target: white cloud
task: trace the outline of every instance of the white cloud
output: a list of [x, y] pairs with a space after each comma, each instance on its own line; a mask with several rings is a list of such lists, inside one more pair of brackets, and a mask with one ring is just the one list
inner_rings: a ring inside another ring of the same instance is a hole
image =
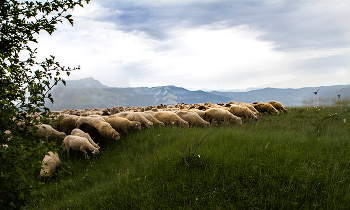
[[[280, 20], [273, 16], [274, 20], [266, 23], [266, 27], [255, 27], [258, 21], [260, 25], [263, 20], [251, 21], [257, 14], [248, 15], [249, 20], [242, 24], [232, 24], [232, 16], [213, 23], [209, 21], [198, 24], [187, 24], [191, 19], [173, 16], [161, 23], [168, 26], [158, 30], [165, 36], [161, 38], [149, 34], [152, 30], [152, 21], [139, 23], [142, 27], [138, 25], [138, 19], [132, 20], [132, 27], [126, 30], [120, 25], [128, 22], [116, 21], [125, 11], [103, 6], [96, 2], [91, 2], [83, 8], [77, 8], [72, 12], [75, 23], [72, 28], [67, 21], [62, 25], [58, 25], [58, 30], [51, 36], [42, 33], [39, 39], [39, 52], [38, 57], [47, 57], [52, 53], [62, 65], [74, 67], [80, 65], [82, 70], [73, 72], [70, 77], [64, 79], [79, 79], [89, 77], [93, 77], [103, 84], [113, 87], [174, 85], [192, 89], [243, 89], [251, 87], [300, 87], [321, 84], [347, 84], [349, 77], [348, 60], [350, 61], [350, 47], [345, 44], [340, 45], [337, 43], [333, 46], [328, 43], [321, 47], [317, 46], [308, 46], [300, 47], [299, 43], [294, 43], [298, 47], [284, 51], [280, 50], [280, 46], [286, 37], [269, 28], [284, 25], [290, 27], [290, 31], [299, 33], [296, 39], [304, 37], [298, 32], [307, 28], [307, 33], [317, 19], [306, 20], [298, 23], [298, 29], [294, 29], [296, 20], [286, 20], [286, 18], [294, 18], [295, 14], [308, 17], [314, 17], [307, 13], [314, 3], [310, 3], [300, 9], [293, 7], [294, 12], [282, 16]], [[162, 1], [158, 3], [133, 3], [142, 10], [142, 6], [157, 7], [157, 11], [161, 12], [161, 7], [167, 7], [167, 13], [171, 4], [177, 8], [185, 7], [188, 3]], [[315, 5], [329, 14], [325, 27], [336, 28], [328, 24], [333, 22], [342, 25], [339, 19], [345, 14], [336, 15], [333, 10], [340, 8], [336, 4], [328, 11], [324, 5]], [[194, 4], [200, 5], [202, 1], [191, 1], [192, 9]], [[165, 18], [169, 17], [158, 14], [152, 18]], [[145, 17], [152, 16], [148, 13], [155, 10], [146, 11]], [[288, 44], [295, 42], [294, 38], [290, 38]], [[277, 4], [282, 6], [276, 6], [270, 8], [282, 8], [283, 4]], [[273, 14], [283, 13], [283, 9]], [[245, 16], [250, 11], [244, 10]], [[128, 10], [132, 11], [132, 4]], [[338, 33], [335, 29], [331, 33]], [[312, 34], [306, 34], [308, 38]], [[319, 21], [316, 25], [321, 26]], [[144, 25], [147, 29], [143, 30]]]

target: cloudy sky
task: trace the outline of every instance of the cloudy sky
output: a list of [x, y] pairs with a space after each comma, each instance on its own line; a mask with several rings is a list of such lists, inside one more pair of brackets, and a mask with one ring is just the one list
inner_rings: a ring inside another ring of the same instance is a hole
[[52, 36], [40, 34], [37, 57], [55, 55], [61, 65], [73, 67], [80, 65], [82, 70], [72, 72], [71, 76], [64, 79], [79, 79], [91, 77], [110, 87], [150, 87], [168, 85], [173, 85], [193, 90], [243, 90], [249, 88], [275, 87], [280, 88], [294, 88], [350, 84], [350, 0], [257, 0], [253, 1], [245, 0], [218, 1], [210, 0], [149, 0], [145, 1], [135, 0], [93, 0], [83, 8], [78, 7], [69, 13], [73, 15], [74, 23], [73, 28], [67, 21], [57, 26], [58, 30]]

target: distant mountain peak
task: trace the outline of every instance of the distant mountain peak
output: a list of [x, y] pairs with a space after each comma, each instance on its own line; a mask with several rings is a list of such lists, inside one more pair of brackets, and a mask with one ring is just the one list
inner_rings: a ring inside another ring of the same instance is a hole
[[[97, 80], [92, 77], [90, 77], [86, 78], [77, 80], [65, 80], [66, 82], [66, 88], [72, 89], [89, 88], [98, 88], [96, 89], [108, 88], [108, 86], [102, 84]], [[64, 87], [64, 85], [60, 83], [59, 84], [57, 87]]]

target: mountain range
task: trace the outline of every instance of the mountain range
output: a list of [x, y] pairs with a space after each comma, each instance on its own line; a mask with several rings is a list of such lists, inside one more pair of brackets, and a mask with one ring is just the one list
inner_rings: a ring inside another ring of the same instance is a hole
[[273, 100], [281, 102], [285, 106], [294, 106], [317, 105], [322, 101], [322, 103], [333, 103], [335, 101], [350, 97], [350, 85], [321, 86], [319, 87], [308, 87], [296, 89], [288, 88], [284, 89], [276, 88], [267, 88], [243, 92], [219, 91], [191, 91], [184, 88], [171, 85], [154, 87], [135, 87], [123, 88], [109, 87], [103, 84], [91, 77], [78, 80], [66, 80], [66, 86], [60, 84], [54, 87], [51, 91], [54, 99], [54, 103], [47, 101], [46, 106], [52, 110], [95, 108], [109, 108], [119, 106], [127, 107], [136, 106], [151, 106], [160, 104], [173, 105], [179, 103], [193, 104], [210, 102], [213, 103], [227, 103], [231, 101], [252, 103], [255, 102], [267, 102]]

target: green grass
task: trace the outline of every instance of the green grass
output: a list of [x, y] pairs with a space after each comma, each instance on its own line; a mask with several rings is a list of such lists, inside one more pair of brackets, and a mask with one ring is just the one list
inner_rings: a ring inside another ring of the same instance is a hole
[[188, 128], [171, 127], [146, 129], [123, 137], [117, 142], [112, 142], [102, 147], [99, 155], [96, 159], [85, 160], [80, 152], [72, 153], [69, 160], [65, 152], [59, 153], [62, 163], [57, 175], [39, 189], [33, 192], [33, 198], [25, 209], [173, 209], [348, 209], [350, 205], [350, 163], [349, 136], [350, 107], [334, 106], [332, 107], [316, 107], [290, 108], [287, 114], [282, 113], [278, 116], [264, 115], [258, 122], [244, 121], [242, 126], [225, 126], [206, 128]]

